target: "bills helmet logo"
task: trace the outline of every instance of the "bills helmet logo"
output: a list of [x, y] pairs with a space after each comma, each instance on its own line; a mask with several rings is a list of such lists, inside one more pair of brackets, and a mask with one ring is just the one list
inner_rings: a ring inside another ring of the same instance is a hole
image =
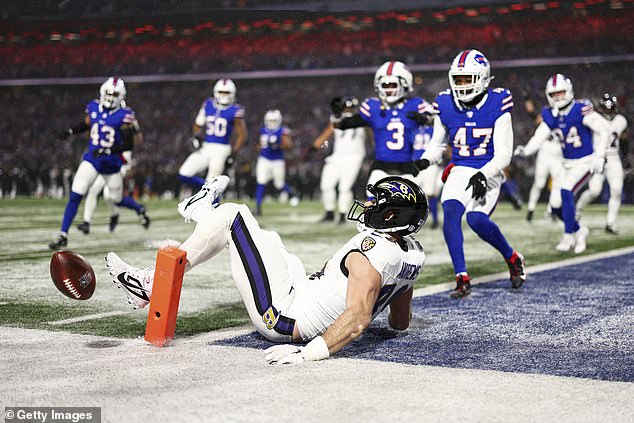
[[476, 54], [474, 57], [474, 60], [478, 63], [479, 63], [483, 65], [487, 65], [488, 63], [488, 61], [484, 55], [480, 54]]
[[416, 194], [407, 184], [400, 182], [387, 182], [379, 186], [386, 189], [390, 192], [392, 197], [399, 197], [416, 203]]

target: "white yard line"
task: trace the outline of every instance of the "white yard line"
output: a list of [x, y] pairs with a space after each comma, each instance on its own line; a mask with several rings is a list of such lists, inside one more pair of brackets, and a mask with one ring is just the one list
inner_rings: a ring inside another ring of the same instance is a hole
[[128, 314], [130, 312], [122, 311], [113, 311], [109, 312], [106, 312], [88, 315], [72, 318], [55, 321], [47, 322], [47, 324], [52, 325], [64, 325], [69, 324], [91, 320], [95, 320], [118, 315]]
[[[634, 246], [612, 250], [588, 255], [569, 258], [564, 260], [527, 267], [526, 271], [529, 279], [531, 273], [535, 273], [587, 262], [599, 259], [609, 258], [634, 252]], [[426, 296], [449, 290], [455, 287], [454, 281], [416, 289], [413, 292], [414, 297], [421, 296]], [[508, 278], [508, 272], [502, 272], [475, 278], [471, 282], [472, 285], [494, 281]]]

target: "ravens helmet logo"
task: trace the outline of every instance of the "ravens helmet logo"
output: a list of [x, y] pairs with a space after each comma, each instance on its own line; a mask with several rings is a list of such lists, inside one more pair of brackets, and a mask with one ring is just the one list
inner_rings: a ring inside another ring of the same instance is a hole
[[390, 193], [392, 197], [399, 197], [409, 201], [416, 202], [416, 194], [407, 184], [400, 182], [385, 182], [378, 187], [387, 189]]

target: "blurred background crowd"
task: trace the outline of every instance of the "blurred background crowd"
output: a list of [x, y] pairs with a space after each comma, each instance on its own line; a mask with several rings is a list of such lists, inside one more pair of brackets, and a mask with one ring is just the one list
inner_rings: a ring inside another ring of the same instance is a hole
[[[99, 85], [110, 75], [121, 76], [127, 83], [127, 104], [134, 109], [146, 139], [134, 152], [135, 164], [127, 186], [134, 195], [172, 197], [182, 194], [176, 171], [191, 151], [191, 127], [197, 111], [218, 77], [230, 77], [236, 81], [238, 102], [245, 108], [250, 143], [238, 156], [233, 194], [240, 197], [253, 195], [258, 128], [267, 109], [280, 109], [296, 145], [287, 158], [288, 181], [303, 199], [319, 196], [319, 177], [325, 152], [310, 152], [309, 145], [328, 123], [330, 98], [351, 94], [362, 99], [373, 95], [372, 74], [384, 60], [402, 60], [415, 72], [415, 93], [432, 102], [438, 92], [448, 88], [447, 72], [452, 58], [463, 48], [478, 48], [490, 59], [495, 79], [491, 85], [509, 88], [515, 96], [514, 119], [515, 144], [525, 144], [537, 126], [523, 106], [525, 98], [532, 98], [538, 107], [545, 105], [544, 86], [548, 75], [562, 72], [572, 79], [576, 98], [598, 99], [606, 90], [618, 96], [622, 112], [629, 120], [633, 90], [631, 66], [634, 56], [633, 8], [631, 1], [578, 1], [510, 2], [506, 1], [420, 2], [393, 1], [301, 2], [311, 11], [299, 10], [300, 2], [286, 1], [114, 1], [44, 1], [35, 8], [29, 2], [7, 1], [0, 16], [0, 188], [3, 195], [62, 196], [87, 144], [87, 134], [60, 141], [55, 134], [80, 121], [86, 104], [98, 95]], [[510, 173], [525, 198], [533, 179], [531, 159], [514, 160]], [[628, 167], [623, 202], [634, 201], [634, 175]], [[361, 172], [356, 190], [361, 196], [367, 172]], [[366, 171], [373, 153], [369, 148]]]

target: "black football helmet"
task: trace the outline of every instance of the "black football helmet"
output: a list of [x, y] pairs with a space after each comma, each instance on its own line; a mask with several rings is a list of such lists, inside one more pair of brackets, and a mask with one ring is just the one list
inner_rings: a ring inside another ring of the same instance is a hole
[[601, 114], [611, 119], [611, 118], [615, 116], [618, 110], [618, 102], [617, 97], [611, 94], [606, 92], [601, 99], [598, 104], [598, 109]]
[[402, 236], [410, 235], [419, 231], [426, 221], [429, 213], [429, 203], [426, 195], [416, 183], [397, 176], [389, 176], [367, 186], [368, 191], [375, 197], [371, 204], [355, 201], [346, 217], [350, 220], [359, 222], [366, 227], [385, 232], [396, 233]]

